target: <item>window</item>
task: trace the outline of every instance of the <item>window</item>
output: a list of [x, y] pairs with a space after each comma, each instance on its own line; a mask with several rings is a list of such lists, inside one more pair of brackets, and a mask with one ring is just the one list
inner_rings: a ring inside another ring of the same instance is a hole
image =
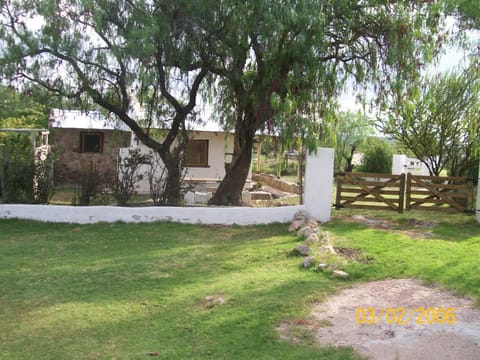
[[82, 153], [102, 153], [103, 151], [103, 133], [81, 133], [80, 140], [80, 148]]
[[185, 162], [185, 166], [190, 167], [208, 167], [208, 140], [191, 140], [188, 144], [186, 150]]

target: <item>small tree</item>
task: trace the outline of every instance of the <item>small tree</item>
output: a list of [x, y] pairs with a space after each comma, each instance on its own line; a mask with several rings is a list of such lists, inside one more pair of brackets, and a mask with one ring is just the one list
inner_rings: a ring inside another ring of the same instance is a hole
[[125, 206], [130, 198], [136, 193], [136, 189], [138, 186], [138, 182], [142, 180], [145, 174], [139, 172], [141, 166], [147, 164], [151, 164], [151, 155], [142, 153], [140, 149], [129, 149], [128, 154], [124, 159], [118, 157], [117, 162], [116, 171], [109, 187], [113, 196], [116, 200], [118, 205]]
[[379, 119], [379, 125], [382, 131], [400, 142], [426, 165], [431, 175], [439, 175], [443, 169], [449, 169], [450, 175], [457, 176], [465, 174], [477, 161], [480, 148], [480, 71], [477, 64], [473, 63], [470, 67], [464, 71], [450, 74], [442, 74], [425, 78], [421, 88], [412, 86], [408, 91], [399, 97], [390, 99], [389, 117], [383, 117]]
[[362, 172], [373, 173], [386, 173], [390, 174], [392, 171], [392, 158], [393, 154], [391, 145], [387, 141], [374, 138], [369, 138], [365, 147], [361, 165], [359, 170]]

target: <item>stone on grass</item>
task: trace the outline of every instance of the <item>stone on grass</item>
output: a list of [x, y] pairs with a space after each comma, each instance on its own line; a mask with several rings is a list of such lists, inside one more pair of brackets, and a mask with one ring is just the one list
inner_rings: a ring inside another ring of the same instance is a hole
[[304, 258], [303, 262], [303, 266], [304, 268], [308, 268], [312, 266], [313, 265], [315, 261], [314, 257], [308, 257]]
[[297, 231], [297, 236], [300, 237], [308, 238], [311, 235], [316, 233], [316, 230], [313, 229], [307, 226], [303, 227], [301, 229]]
[[294, 220], [289, 227], [288, 230], [290, 232], [296, 231], [302, 227], [303, 227], [304, 223], [302, 220]]
[[343, 271], [339, 270], [334, 270], [332, 273], [332, 275], [333, 277], [342, 278], [344, 279], [349, 277], [349, 274]]
[[328, 269], [329, 265], [324, 263], [320, 263], [318, 266], [318, 269], [323, 271], [324, 270]]
[[301, 210], [294, 214], [294, 220], [301, 220], [305, 222], [307, 222], [309, 218], [310, 220], [312, 217], [308, 212], [304, 210]]
[[319, 242], [319, 238], [317, 234], [315, 233], [313, 233], [309, 235], [305, 241], [307, 243], [311, 244], [315, 244]]
[[300, 255], [304, 256], [306, 256], [310, 255], [312, 250], [311, 249], [308, 245], [302, 245], [300, 244], [295, 246], [295, 249]]

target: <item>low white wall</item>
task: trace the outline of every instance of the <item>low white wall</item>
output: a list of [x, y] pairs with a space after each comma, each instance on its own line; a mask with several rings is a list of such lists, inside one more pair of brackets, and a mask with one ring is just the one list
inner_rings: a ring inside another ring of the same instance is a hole
[[291, 221], [295, 213], [304, 209], [320, 222], [330, 221], [333, 180], [334, 149], [319, 148], [316, 154], [307, 155], [305, 182], [305, 205], [268, 208], [234, 207], [126, 207], [108, 206], [89, 206], [85, 207], [77, 206], [35, 205], [11, 204], [0, 204], [0, 219], [11, 219], [16, 218], [50, 222], [79, 223], [115, 222], [117, 221], [138, 223], [143, 222], [167, 221], [191, 224], [217, 224], [230, 225], [234, 224], [243, 225], [266, 224], [277, 222], [286, 223]]
[[127, 207], [105, 206], [62, 206], [10, 204], [8, 205], [0, 205], [0, 218], [7, 219], [18, 218], [49, 222], [74, 223], [82, 224], [104, 222], [115, 222], [119, 221], [132, 223], [166, 221], [190, 224], [216, 224], [231, 225], [235, 224], [242, 225], [267, 224], [276, 222], [285, 223], [290, 222], [297, 211], [304, 209], [304, 206], [290, 206], [271, 208], [225, 207]]

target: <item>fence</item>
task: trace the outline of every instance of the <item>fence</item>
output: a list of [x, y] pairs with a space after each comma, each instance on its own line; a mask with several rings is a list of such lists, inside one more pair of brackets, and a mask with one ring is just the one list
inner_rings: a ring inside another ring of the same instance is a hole
[[415, 209], [433, 211], [449, 211], [472, 212], [474, 189], [472, 179], [457, 177], [420, 176], [409, 174], [394, 175], [386, 174], [355, 173], [337, 174], [336, 209], [345, 208], [356, 208], [376, 210], [391, 210], [403, 213], [404, 207], [408, 210]]
[[345, 173], [337, 175], [336, 209], [345, 208], [351, 208], [381, 210], [391, 210], [399, 212], [403, 212], [404, 206], [405, 180], [405, 174], [398, 175], [366, 173]]

